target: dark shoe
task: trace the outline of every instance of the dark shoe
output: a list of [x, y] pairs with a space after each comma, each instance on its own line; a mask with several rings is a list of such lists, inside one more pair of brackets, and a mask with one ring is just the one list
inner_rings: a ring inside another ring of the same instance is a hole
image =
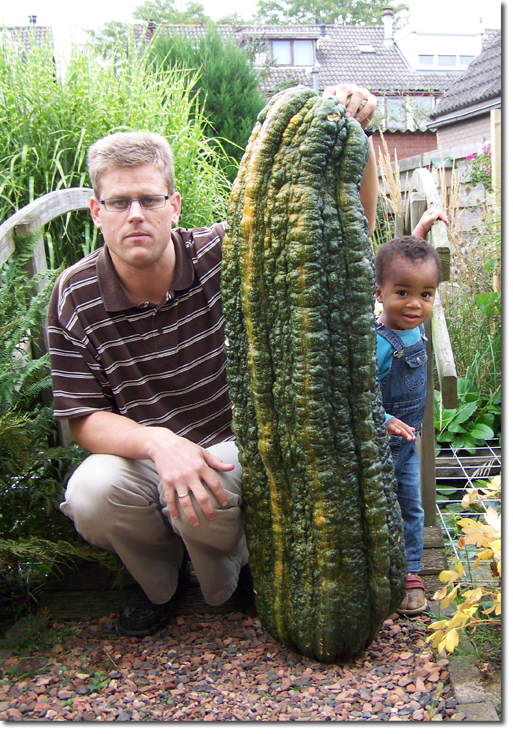
[[190, 578], [189, 557], [185, 551], [179, 574], [177, 590], [170, 600], [162, 604], [155, 604], [148, 599], [142, 588], [134, 589], [127, 603], [123, 605], [119, 615], [118, 624], [118, 631], [126, 636], [143, 637], [152, 635], [167, 625], [173, 610], [173, 603], [179, 590], [188, 584]]
[[241, 567], [238, 581], [237, 590], [240, 591], [245, 595], [252, 598], [254, 597], [254, 592], [253, 581], [249, 566], [249, 563]]
[[122, 634], [129, 636], [139, 637], [143, 637], [152, 635], [167, 625], [172, 613], [172, 604], [173, 598], [164, 604], [153, 604], [143, 593], [139, 594], [136, 591], [127, 605], [123, 606], [119, 615], [118, 624], [118, 631]]

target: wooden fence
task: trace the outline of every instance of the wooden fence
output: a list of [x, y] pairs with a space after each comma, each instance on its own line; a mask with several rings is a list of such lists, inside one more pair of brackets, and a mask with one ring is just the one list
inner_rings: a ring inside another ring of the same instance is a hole
[[[421, 464], [421, 478], [422, 498], [425, 514], [425, 526], [431, 527], [436, 525], [435, 433], [434, 421], [433, 380], [434, 362], [437, 369], [444, 407], [453, 408], [457, 406], [456, 381], [456, 371], [441, 302], [437, 296], [431, 320], [426, 325], [426, 333], [429, 339], [428, 358], [428, 391], [423, 429], [418, 441]], [[40, 233], [42, 227], [56, 217], [75, 211], [89, 209], [89, 201], [93, 191], [87, 187], [57, 191], [44, 195], [17, 212], [0, 226], [0, 268], [15, 250], [15, 236], [29, 233]], [[396, 233], [410, 233], [426, 209], [440, 204], [437, 188], [432, 175], [427, 169], [417, 169], [411, 179], [406, 210], [397, 220]], [[443, 279], [449, 279], [449, 267], [450, 251], [446, 225], [438, 220], [433, 226], [429, 237], [433, 245], [438, 248], [444, 264]], [[41, 234], [31, 262], [31, 275], [47, 270], [43, 239]], [[67, 422], [59, 422], [60, 439], [64, 446], [71, 441]], [[44, 347], [48, 347], [45, 339]]]

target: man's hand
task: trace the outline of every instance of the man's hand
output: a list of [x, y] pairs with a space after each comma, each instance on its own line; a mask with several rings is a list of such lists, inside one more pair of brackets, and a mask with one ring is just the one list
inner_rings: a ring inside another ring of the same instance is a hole
[[385, 423], [390, 441], [391, 436], [395, 435], [399, 435], [410, 441], [415, 439], [415, 431], [414, 427], [409, 426], [399, 419], [392, 417]]
[[227, 502], [225, 490], [214, 471], [232, 471], [235, 465], [226, 463], [205, 449], [165, 429], [157, 429], [162, 432], [152, 452], [157, 471], [162, 481], [169, 510], [172, 517], [176, 519], [180, 518], [178, 502], [192, 526], [199, 526], [199, 521], [192, 502], [193, 495], [209, 521], [214, 521], [216, 516], [215, 510], [204, 484], [209, 488], [221, 506], [225, 506]]
[[200, 523], [192, 504], [191, 495], [195, 497], [201, 509], [209, 521], [214, 521], [216, 516], [215, 510], [203, 483], [209, 488], [221, 506], [227, 505], [226, 493], [214, 471], [232, 471], [235, 465], [226, 463], [205, 449], [163, 427], [143, 426], [123, 416], [104, 411], [98, 411], [83, 417], [70, 419], [70, 430], [75, 441], [83, 448], [93, 453], [107, 453], [132, 459], [153, 460], [158, 474], [162, 481], [168, 506], [172, 517], [176, 519], [180, 517], [178, 507], [179, 502], [191, 525], [196, 526]]
[[345, 117], [354, 117], [361, 125], [363, 129], [367, 129], [370, 125], [372, 121], [376, 107], [376, 97], [366, 89], [353, 84], [340, 84], [336, 86], [326, 87], [323, 92], [323, 97], [328, 96], [336, 96], [341, 104], [346, 107]]

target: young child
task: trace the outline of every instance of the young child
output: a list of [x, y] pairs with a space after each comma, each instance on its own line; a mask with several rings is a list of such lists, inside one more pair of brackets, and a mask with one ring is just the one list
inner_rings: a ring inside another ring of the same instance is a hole
[[447, 216], [439, 210], [431, 209], [424, 213], [412, 236], [402, 236], [381, 245], [375, 258], [376, 278], [376, 300], [384, 306], [377, 324], [377, 361], [387, 428], [398, 487], [398, 497], [404, 524], [404, 533], [407, 562], [406, 596], [397, 611], [410, 616], [417, 615], [427, 608], [423, 583], [419, 575], [423, 550], [424, 511], [421, 504], [419, 463], [416, 448], [415, 436], [422, 423], [426, 395], [427, 357], [423, 324], [432, 313], [435, 295], [441, 276], [441, 263], [437, 251], [423, 239], [437, 218], [447, 223]]

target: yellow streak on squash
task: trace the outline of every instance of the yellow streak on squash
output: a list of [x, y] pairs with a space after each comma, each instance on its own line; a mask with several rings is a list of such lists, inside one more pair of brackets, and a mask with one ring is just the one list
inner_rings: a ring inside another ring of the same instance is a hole
[[[279, 635], [284, 638], [286, 631], [283, 597], [287, 587], [284, 577], [284, 549], [280, 531], [280, 516], [276, 483], [266, 460], [272, 431], [268, 421], [264, 419], [260, 406], [260, 402], [254, 394], [254, 404], [259, 430], [258, 446], [260, 455], [265, 468], [269, 483], [270, 491], [270, 501], [275, 548], [273, 576], [274, 595], [273, 616], [279, 630]], [[247, 246], [244, 255], [244, 264], [241, 285], [242, 294], [241, 298], [247, 331], [249, 350], [249, 360], [251, 372], [254, 377], [256, 371], [254, 362], [255, 348], [255, 332], [252, 319], [249, 314], [248, 299], [252, 289], [252, 276], [254, 269], [252, 258], [252, 226], [254, 222], [254, 198], [245, 195], [241, 224], [242, 234]], [[248, 173], [246, 193], [250, 187], [250, 177]]]

